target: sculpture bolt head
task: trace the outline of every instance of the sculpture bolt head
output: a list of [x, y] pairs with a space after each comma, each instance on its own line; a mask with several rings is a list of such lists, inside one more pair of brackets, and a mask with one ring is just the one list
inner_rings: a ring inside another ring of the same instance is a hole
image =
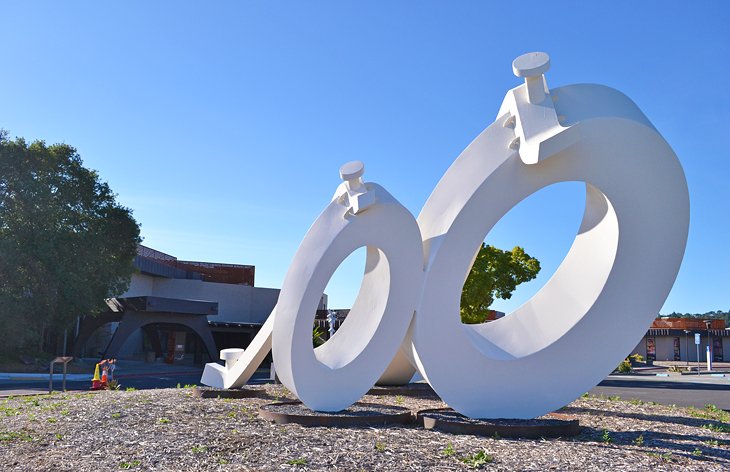
[[518, 77], [524, 78], [533, 77], [538, 77], [548, 71], [550, 67], [550, 59], [548, 54], [543, 52], [532, 52], [521, 55], [512, 62], [513, 73]]
[[364, 164], [360, 161], [351, 161], [342, 165], [339, 170], [340, 176], [347, 184], [350, 190], [358, 190], [363, 184], [361, 177], [364, 173]]
[[351, 161], [342, 165], [339, 170], [340, 176], [344, 181], [354, 180], [361, 177], [364, 173], [364, 166], [363, 162], [359, 161]]
[[513, 61], [512, 66], [513, 72], [516, 76], [525, 78], [525, 84], [529, 103], [534, 104], [539, 104], [546, 98], [547, 88], [543, 74], [550, 68], [550, 59], [547, 53], [541, 52], [531, 52], [518, 57]]

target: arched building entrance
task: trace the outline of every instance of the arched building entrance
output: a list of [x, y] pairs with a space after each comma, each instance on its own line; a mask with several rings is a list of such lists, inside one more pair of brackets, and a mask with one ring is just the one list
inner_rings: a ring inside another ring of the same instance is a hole
[[[74, 342], [73, 356], [80, 357], [84, 347], [95, 331], [107, 323], [114, 322], [118, 323], [108, 344], [101, 354], [101, 358], [117, 358], [122, 347], [132, 334], [141, 329], [149, 346], [150, 352], [155, 352], [155, 357], [165, 357], [168, 362], [173, 362], [180, 352], [185, 353], [187, 342], [192, 341], [194, 347], [196, 364], [203, 362], [203, 347], [210, 361], [217, 358], [217, 351], [215, 342], [206, 317], [218, 314], [218, 304], [213, 302], [145, 296], [144, 297], [114, 298], [105, 300], [110, 310], [97, 316], [85, 316], [80, 323], [78, 335]], [[187, 339], [188, 334], [195, 336]], [[93, 358], [98, 353], [92, 353]]]

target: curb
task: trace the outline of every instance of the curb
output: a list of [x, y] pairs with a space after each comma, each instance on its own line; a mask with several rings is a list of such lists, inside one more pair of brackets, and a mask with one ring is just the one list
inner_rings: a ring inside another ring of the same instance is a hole
[[178, 375], [191, 375], [195, 374], [202, 375], [202, 370], [198, 370], [194, 371], [184, 371], [162, 372], [136, 373], [126, 374], [115, 374], [114, 377], [116, 379], [120, 379], [133, 378], [153, 376], [157, 376], [172, 377]]
[[[50, 374], [40, 373], [0, 373], [0, 380], [18, 381], [29, 380], [39, 380], [48, 381]], [[73, 381], [90, 380], [93, 375], [83, 374], [66, 374], [66, 381]], [[53, 373], [53, 380], [63, 380], [63, 374], [61, 373]]]
[[[0, 381], [19, 381], [38, 380], [49, 381], [49, 373], [0, 373]], [[131, 378], [153, 376], [163, 376], [167, 377], [179, 375], [187, 375], [198, 374], [202, 375], [202, 371], [198, 370], [194, 371], [183, 371], [161, 372], [136, 373], [124, 374], [115, 374], [114, 378], [120, 379], [125, 378]], [[93, 374], [66, 374], [66, 381], [91, 381]], [[53, 373], [53, 380], [62, 380], [64, 374], [60, 373]]]

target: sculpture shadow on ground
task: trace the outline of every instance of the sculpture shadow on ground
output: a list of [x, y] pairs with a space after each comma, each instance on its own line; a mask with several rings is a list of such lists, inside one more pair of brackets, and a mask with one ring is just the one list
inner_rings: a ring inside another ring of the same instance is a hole
[[710, 418], [690, 418], [679, 416], [662, 415], [620, 412], [594, 409], [595, 408], [571, 407], [565, 407], [559, 412], [570, 414], [588, 414], [594, 416], [608, 416], [631, 419], [666, 423], [694, 427], [703, 427], [707, 425], [718, 428], [728, 428], [728, 423]]
[[[708, 461], [712, 458], [727, 459], [729, 453], [727, 449], [720, 448], [719, 444], [730, 444], [711, 436], [700, 436], [689, 434], [668, 433], [649, 430], [637, 430], [621, 432], [610, 431], [600, 428], [584, 427], [580, 435], [575, 438], [563, 438], [564, 441], [579, 442], [597, 442], [602, 447], [636, 446], [648, 454], [654, 454], [667, 460], [672, 461], [667, 453], [659, 454], [655, 451], [659, 449], [672, 451], [671, 455], [679, 455], [698, 461]], [[701, 449], [696, 446], [698, 440], [706, 444]], [[718, 440], [718, 447], [708, 444]], [[610, 442], [606, 440], [606, 433], [610, 438]], [[686, 444], [676, 442], [686, 440]]]

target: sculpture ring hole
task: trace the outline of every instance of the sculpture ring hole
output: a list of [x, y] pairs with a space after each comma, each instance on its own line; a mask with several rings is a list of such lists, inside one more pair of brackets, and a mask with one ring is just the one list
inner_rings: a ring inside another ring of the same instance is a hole
[[[476, 259], [483, 244], [477, 244], [474, 261], [465, 275], [465, 281], [462, 291], [461, 308], [468, 311], [462, 315], [462, 323], [469, 325], [477, 324], [483, 314], [494, 309], [497, 313], [487, 315], [488, 321], [499, 321], [499, 316], [513, 312], [530, 299], [551, 279], [569, 252], [578, 232], [585, 208], [585, 182], [560, 182], [541, 189], [511, 207], [488, 232], [482, 243], [491, 247], [484, 258]], [[523, 248], [526, 255], [539, 261], [540, 268], [536, 278], [525, 281], [520, 278], [533, 269], [523, 266], [524, 272], [515, 267], [516, 272], [511, 271], [510, 277], [518, 284], [512, 288], [504, 278], [509, 270], [507, 259], [500, 258], [500, 248], [507, 251], [516, 246]], [[506, 289], [512, 294], [505, 299], [501, 299], [493, 288]], [[495, 281], [493, 270], [501, 274]]]
[[[618, 244], [619, 226], [617, 216], [606, 196], [593, 186], [587, 184], [583, 219], [569, 251], [555, 272], [536, 294], [507, 316], [491, 323], [476, 325], [462, 325], [464, 329], [476, 348], [485, 356], [497, 359], [515, 359], [531, 355], [546, 348], [557, 341], [586, 315], [599, 296], [612, 270]], [[571, 292], [569, 297], [564, 292], [567, 286]]]
[[[347, 365], [363, 352], [366, 347], [373, 338], [385, 312], [388, 297], [390, 289], [390, 267], [386, 254], [379, 248], [372, 246], [368, 246], [364, 273], [358, 293], [346, 319], [332, 338], [322, 345], [314, 349], [314, 353], [317, 360], [332, 369], [336, 369]], [[378, 293], [376, 297], [371, 296]]]

